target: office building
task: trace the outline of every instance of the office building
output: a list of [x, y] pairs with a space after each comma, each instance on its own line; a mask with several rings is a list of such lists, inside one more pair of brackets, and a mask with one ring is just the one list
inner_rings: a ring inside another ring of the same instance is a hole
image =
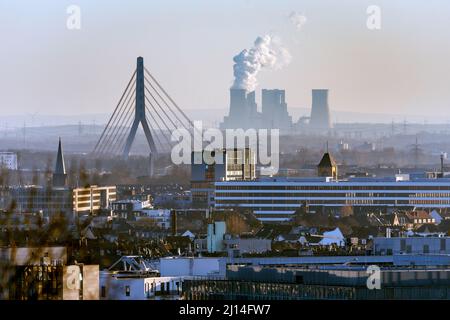
[[310, 210], [325, 210], [338, 213], [343, 207], [350, 206], [356, 211], [397, 209], [410, 210], [418, 208], [431, 210], [437, 208], [450, 209], [450, 179], [445, 178], [437, 179], [407, 179], [403, 176], [388, 178], [352, 178], [337, 181], [329, 177], [288, 179], [290, 178], [262, 179], [251, 181], [223, 181], [215, 182], [215, 207], [220, 209], [234, 207], [241, 207], [252, 210], [257, 217], [264, 222], [278, 222], [290, 220], [297, 209], [303, 206], [308, 206]]
[[111, 209], [111, 203], [116, 200], [116, 186], [97, 186], [96, 185], [83, 188], [76, 188], [71, 191], [72, 195], [73, 203], [73, 212], [76, 214], [95, 214], [102, 210]]
[[285, 101], [285, 90], [280, 90], [276, 89], [270, 90], [266, 89], [262, 89], [262, 118], [263, 122], [262, 127], [269, 129], [279, 129], [285, 131], [290, 129], [292, 125], [292, 117], [288, 114], [287, 105]]
[[[246, 148], [244, 149], [227, 149], [211, 151], [193, 152], [191, 156], [191, 185], [192, 201], [194, 206], [204, 206], [209, 207], [213, 205], [214, 197], [214, 181], [234, 181], [251, 180], [255, 179], [256, 173], [256, 156], [252, 149]], [[214, 163], [209, 164], [204, 159], [215, 159]]]
[[380, 269], [379, 273], [381, 286], [377, 289], [368, 287], [368, 266], [322, 266], [314, 268], [309, 268], [290, 266], [248, 266], [235, 264], [226, 269], [226, 279], [187, 279], [183, 284], [183, 298], [190, 300], [373, 300], [414, 299], [445, 300], [450, 299], [450, 270], [444, 267], [424, 268], [393, 268], [385, 267]]

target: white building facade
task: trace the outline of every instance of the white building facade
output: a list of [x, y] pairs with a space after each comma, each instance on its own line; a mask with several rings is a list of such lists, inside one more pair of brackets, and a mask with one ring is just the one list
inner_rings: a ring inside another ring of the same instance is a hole
[[450, 179], [445, 178], [437, 179], [414, 179], [410, 180], [393, 178], [356, 178], [338, 181], [333, 181], [325, 176], [320, 178], [274, 179], [263, 179], [252, 181], [224, 181], [215, 183], [215, 208], [226, 208], [241, 207], [251, 209], [258, 219], [264, 222], [279, 222], [289, 220], [299, 207], [306, 206], [312, 209], [317, 208], [327, 208], [331, 210], [339, 210], [343, 207], [351, 207], [357, 209], [409, 209], [418, 208], [427, 209], [450, 208]]

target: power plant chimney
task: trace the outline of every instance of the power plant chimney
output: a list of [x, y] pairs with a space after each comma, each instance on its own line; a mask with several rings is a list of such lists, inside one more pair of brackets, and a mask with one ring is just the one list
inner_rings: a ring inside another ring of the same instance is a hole
[[326, 130], [331, 128], [330, 112], [328, 102], [328, 89], [312, 89], [312, 105], [310, 123], [311, 128], [315, 129]]
[[177, 226], [177, 215], [176, 210], [172, 209], [170, 213], [171, 223], [171, 230], [172, 236], [176, 236], [177, 234], [178, 229]]

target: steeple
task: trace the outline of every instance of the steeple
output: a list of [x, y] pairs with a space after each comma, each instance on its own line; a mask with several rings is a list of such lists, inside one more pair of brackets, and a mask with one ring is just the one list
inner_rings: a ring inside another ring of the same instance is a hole
[[67, 183], [67, 177], [65, 167], [64, 158], [62, 150], [61, 138], [59, 138], [58, 150], [57, 155], [55, 170], [53, 174], [53, 187], [65, 187]]
[[328, 151], [328, 142], [327, 144], [327, 151], [323, 156], [320, 162], [317, 167], [318, 169], [318, 176], [327, 177], [332, 177], [336, 180], [338, 175], [337, 169], [338, 171], [337, 163]]

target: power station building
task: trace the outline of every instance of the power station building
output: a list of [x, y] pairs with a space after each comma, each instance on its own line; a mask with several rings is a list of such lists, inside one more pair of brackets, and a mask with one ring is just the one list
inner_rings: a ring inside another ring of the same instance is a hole
[[258, 129], [278, 129], [281, 131], [287, 131], [291, 129], [292, 123], [292, 119], [287, 110], [287, 104], [285, 100], [285, 91], [277, 89], [272, 90], [262, 89], [262, 112], [258, 112], [255, 97], [255, 91], [248, 92], [244, 89], [230, 89], [230, 104], [229, 115], [224, 117], [224, 121], [221, 124], [221, 129], [234, 129], [238, 128], [247, 129], [251, 128]]
[[290, 129], [292, 125], [292, 118], [289, 114], [287, 110], [287, 104], [285, 101], [285, 90], [280, 90], [276, 89], [272, 90], [262, 89], [262, 127], [270, 129], [274, 128], [281, 129]]
[[281, 133], [289, 133], [296, 129], [306, 130], [308, 132], [320, 134], [327, 133], [332, 127], [329, 104], [328, 103], [329, 89], [312, 89], [312, 101], [310, 117], [301, 117], [295, 125], [293, 124], [292, 117], [289, 115], [285, 98], [285, 90], [273, 89], [262, 89], [261, 94], [261, 113], [258, 109], [255, 97], [255, 91], [248, 92], [244, 89], [230, 89], [230, 103], [229, 114], [224, 117], [224, 121], [220, 125], [220, 129], [266, 129], [279, 129]]

